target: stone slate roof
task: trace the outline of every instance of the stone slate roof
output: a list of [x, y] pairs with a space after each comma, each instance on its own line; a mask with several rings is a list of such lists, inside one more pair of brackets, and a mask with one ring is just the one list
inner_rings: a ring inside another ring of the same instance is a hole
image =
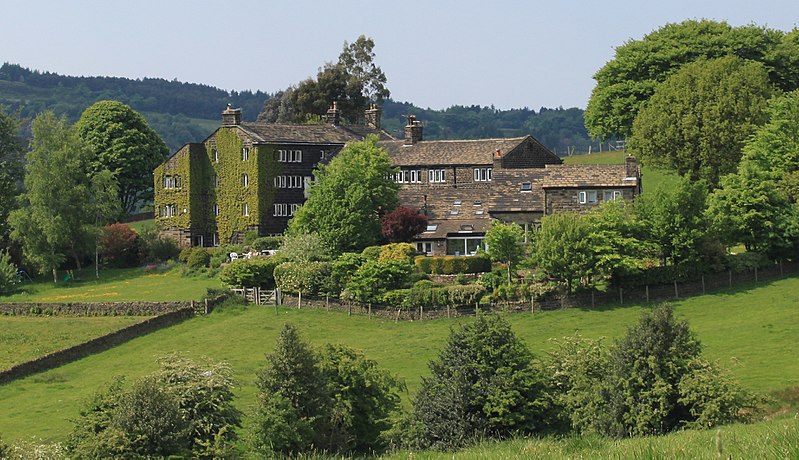
[[483, 219], [458, 219], [436, 220], [437, 219], [428, 220], [428, 226], [433, 225], [437, 225], [436, 230], [431, 232], [422, 232], [414, 238], [415, 240], [438, 239], [446, 238], [448, 235], [460, 233], [467, 235], [473, 233], [484, 233], [490, 228], [490, 219], [487, 218]]
[[465, 187], [437, 186], [432, 187], [424, 186], [417, 187], [401, 187], [398, 194], [401, 205], [424, 211], [425, 209], [429, 220], [442, 219], [488, 219], [490, 189], [484, 186], [469, 188]]
[[[526, 169], [503, 169], [494, 171], [490, 208], [492, 212], [537, 211], [543, 211], [544, 205], [544, 194], [542, 186], [546, 176], [547, 170], [540, 168], [528, 168]], [[522, 190], [522, 184], [530, 182], [530, 190]]]
[[454, 165], [492, 165], [494, 153], [498, 148], [504, 154], [513, 150], [530, 136], [516, 138], [487, 139], [475, 140], [443, 140], [421, 141], [411, 145], [405, 145], [403, 140], [379, 142], [379, 146], [384, 147], [389, 153], [393, 166]]
[[256, 143], [337, 144], [343, 144], [364, 139], [367, 135], [374, 134], [379, 136], [381, 140], [389, 140], [394, 139], [385, 131], [358, 125], [347, 126], [327, 124], [310, 124], [306, 125], [296, 124], [280, 124], [249, 122], [244, 122], [237, 126], [253, 137]]
[[638, 178], [626, 178], [626, 164], [599, 164], [595, 165], [581, 164], [546, 165], [546, 174], [542, 184], [543, 188], [586, 188], [609, 187], [634, 187], [638, 185]]

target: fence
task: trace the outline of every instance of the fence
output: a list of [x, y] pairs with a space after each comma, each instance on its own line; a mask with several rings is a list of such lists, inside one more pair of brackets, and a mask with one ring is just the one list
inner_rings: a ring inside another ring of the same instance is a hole
[[398, 308], [394, 306], [343, 301], [336, 298], [304, 295], [300, 296], [278, 293], [278, 305], [300, 308], [311, 308], [344, 311], [350, 314], [373, 316], [397, 321], [448, 318], [472, 315], [479, 309], [483, 308], [497, 311], [530, 312], [568, 308], [594, 308], [600, 306], [658, 302], [685, 298], [738, 287], [799, 274], [799, 263], [781, 263], [770, 266], [739, 272], [729, 271], [704, 276], [697, 280], [685, 281], [675, 281], [666, 285], [645, 285], [640, 287], [605, 291], [592, 290], [570, 295], [551, 295], [540, 298], [532, 297], [524, 300], [508, 301], [500, 301], [487, 306], [472, 305], [454, 306], [432, 309], [420, 308]]

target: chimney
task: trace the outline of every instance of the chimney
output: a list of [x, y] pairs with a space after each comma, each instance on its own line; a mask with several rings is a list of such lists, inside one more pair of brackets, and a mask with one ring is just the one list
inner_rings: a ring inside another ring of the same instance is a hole
[[417, 121], [415, 115], [407, 115], [408, 123], [405, 127], [405, 134], [404, 145], [413, 145], [423, 140], [423, 127], [421, 122]]
[[241, 109], [233, 109], [231, 105], [232, 104], [228, 104], [226, 109], [222, 113], [222, 126], [233, 126], [241, 124]]
[[327, 111], [325, 118], [327, 123], [335, 125], [339, 125], [340, 121], [339, 111], [338, 110], [336, 101], [333, 101], [332, 105]]
[[372, 128], [377, 129], [381, 129], [381, 111], [376, 104], [371, 104], [369, 108], [365, 112], [365, 120], [366, 126]]
[[631, 155], [628, 155], [625, 160], [625, 173], [627, 178], [636, 178], [640, 177], [640, 172], [638, 163], [635, 157]]

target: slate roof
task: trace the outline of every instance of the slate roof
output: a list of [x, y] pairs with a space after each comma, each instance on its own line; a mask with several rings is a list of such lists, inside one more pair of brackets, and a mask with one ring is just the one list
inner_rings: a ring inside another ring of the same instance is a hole
[[484, 233], [490, 228], [490, 219], [457, 219], [435, 220], [428, 220], [428, 226], [432, 225], [436, 225], [436, 229], [431, 232], [423, 232], [416, 236], [414, 240], [439, 239], [446, 238], [448, 235], [460, 233], [464, 234], [479, 233]]
[[405, 145], [403, 140], [379, 142], [379, 146], [386, 148], [390, 156], [393, 166], [452, 165], [493, 165], [493, 154], [499, 148], [503, 154], [508, 153], [519, 146], [528, 136], [516, 138], [482, 139], [478, 140], [442, 140], [420, 141], [412, 145]]
[[368, 134], [376, 134], [383, 140], [390, 140], [394, 138], [382, 130], [356, 125], [349, 126], [326, 124], [280, 124], [249, 122], [243, 122], [237, 126], [253, 137], [256, 143], [336, 144], [343, 144], [364, 139]]
[[[490, 210], [503, 212], [526, 211], [544, 211], [544, 193], [542, 187], [547, 171], [541, 168], [528, 168], [526, 169], [515, 169], [495, 170], [493, 174], [493, 184], [491, 196]], [[530, 190], [523, 190], [521, 186], [526, 183], [530, 184]]]
[[400, 203], [404, 206], [426, 211], [429, 220], [442, 219], [488, 219], [490, 189], [485, 187], [473, 188], [442, 186], [431, 187], [422, 186], [420, 187], [401, 187], [398, 193]]
[[638, 177], [626, 178], [626, 164], [599, 164], [595, 165], [581, 164], [564, 164], [562, 165], [546, 165], [546, 175], [542, 184], [543, 188], [586, 188], [609, 187], [632, 187], [638, 185]]

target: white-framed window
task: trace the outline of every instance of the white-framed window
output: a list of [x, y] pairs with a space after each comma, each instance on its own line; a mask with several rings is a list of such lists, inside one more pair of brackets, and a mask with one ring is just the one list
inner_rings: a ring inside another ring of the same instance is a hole
[[407, 176], [408, 171], [404, 170], [399, 170], [395, 175], [394, 179], [395, 183], [405, 183], [409, 182], [409, 178]]
[[278, 203], [274, 204], [274, 210], [273, 215], [276, 216], [288, 216], [289, 211], [289, 207], [288, 204], [284, 203]]
[[424, 232], [422, 233], [432, 233], [436, 231], [438, 226], [438, 224], [428, 224]]
[[459, 207], [462, 205], [462, 200], [457, 199], [459, 200], [454, 200], [453, 205]]
[[603, 191], [603, 201], [615, 201], [616, 199], [620, 199], [622, 196], [622, 192], [618, 190], [605, 190], [607, 191]]
[[594, 190], [588, 190], [586, 191], [580, 191], [578, 195], [580, 205], [581, 204], [588, 204], [597, 202], [597, 192]]
[[278, 162], [292, 162], [297, 163], [302, 162], [302, 150], [286, 150], [282, 149], [278, 151]]
[[475, 210], [474, 214], [477, 215], [482, 215], [484, 214], [484, 210], [482, 209], [479, 209]]
[[247, 161], [249, 158], [249, 148], [245, 147], [243, 148], [242, 149], [242, 161]]
[[219, 161], [219, 157], [218, 150], [215, 148], [212, 149], [212, 154], [214, 162], [218, 162]]
[[213, 206], [213, 212], [214, 216], [219, 216], [220, 212], [219, 209], [219, 205], [215, 203]]
[[421, 183], [421, 170], [410, 170], [409, 173], [409, 182], [412, 183]]
[[213, 178], [213, 184], [214, 188], [218, 188], [219, 186], [219, 177], [218, 175], [214, 175]]
[[160, 213], [159, 213], [161, 217], [174, 217], [178, 215], [177, 213], [177, 209], [176, 205], [166, 205], [160, 209]]
[[423, 254], [428, 255], [432, 254], [432, 242], [426, 241], [422, 242], [417, 242], [416, 245], [417, 252]]
[[459, 214], [459, 210], [457, 209], [451, 209], [448, 214], [454, 216]]
[[249, 216], [249, 210], [248, 203], [243, 203], [242, 206], [242, 216]]
[[474, 182], [484, 182], [492, 180], [492, 168], [474, 168]]
[[531, 192], [532, 190], [532, 186], [531, 182], [522, 182], [521, 184], [520, 191], [523, 192]]
[[446, 175], [444, 169], [429, 169], [428, 172], [428, 182], [433, 183], [442, 183], [446, 182]]
[[274, 179], [274, 186], [277, 188], [306, 188], [306, 182], [310, 181], [310, 177], [296, 176], [276, 176]]
[[168, 189], [181, 188], [182, 184], [181, 178], [180, 176], [166, 175], [164, 176], [163, 185], [164, 189]]
[[248, 175], [245, 173], [246, 174], [242, 174], [242, 184], [244, 187], [248, 187], [249, 185]]
[[213, 236], [213, 246], [216, 247], [220, 246], [220, 241], [218, 233], [214, 233]]

